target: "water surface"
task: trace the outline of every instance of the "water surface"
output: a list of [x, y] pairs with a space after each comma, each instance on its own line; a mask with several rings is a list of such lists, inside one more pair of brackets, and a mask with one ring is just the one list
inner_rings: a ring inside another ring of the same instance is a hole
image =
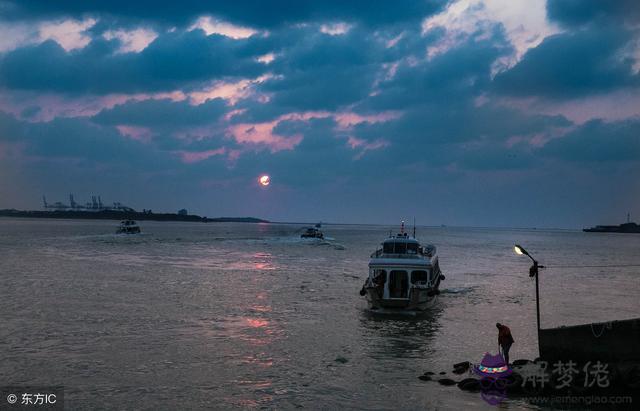
[[[301, 225], [141, 222], [142, 236], [114, 235], [117, 221], [39, 220], [1, 218], [0, 223], [0, 353], [0, 380], [17, 385], [65, 385], [67, 408], [152, 409], [242, 408], [465, 409], [493, 409], [477, 395], [416, 378], [426, 371], [451, 371], [451, 364], [464, 360], [479, 361], [486, 351], [497, 351], [495, 321], [510, 325], [516, 341], [511, 358], [536, 358], [534, 282], [528, 276], [529, 260], [513, 254], [513, 243], [520, 243], [547, 265], [603, 265], [640, 263], [640, 235], [583, 233], [575, 231], [418, 228], [418, 238], [437, 245], [445, 280], [436, 310], [419, 319], [380, 319], [367, 314], [365, 301], [358, 294], [367, 272], [368, 257], [391, 227], [373, 226], [325, 226], [330, 241], [300, 240]], [[549, 268], [541, 272], [542, 327], [638, 317], [640, 313], [638, 268], [566, 268]], [[519, 400], [507, 400], [501, 407], [514, 410], [538, 408]]]

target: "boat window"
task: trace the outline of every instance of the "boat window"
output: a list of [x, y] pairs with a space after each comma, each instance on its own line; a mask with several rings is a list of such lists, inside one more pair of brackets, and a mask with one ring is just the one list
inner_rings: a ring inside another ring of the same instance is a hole
[[394, 252], [394, 243], [390, 243], [388, 242], [383, 244], [383, 253], [388, 254], [393, 254]]
[[373, 274], [373, 278], [374, 282], [378, 283], [382, 283], [386, 282], [386, 277], [387, 275], [386, 270], [380, 269], [375, 269]]
[[373, 283], [376, 285], [377, 291], [379, 298], [383, 298], [384, 292], [384, 286], [386, 282], [387, 278], [387, 274], [385, 270], [379, 269], [374, 269]]
[[417, 271], [412, 271], [411, 277], [411, 281], [412, 283], [425, 282], [425, 283], [429, 281], [429, 274], [427, 271], [421, 270], [415, 270]]
[[394, 253], [397, 254], [406, 254], [407, 250], [406, 243], [402, 242], [396, 242], [394, 248], [395, 249]]
[[392, 298], [406, 298], [408, 291], [408, 277], [406, 271], [396, 270], [390, 271], [389, 282], [389, 296]]
[[410, 254], [417, 254], [418, 250], [418, 244], [416, 243], [407, 243], [407, 253]]

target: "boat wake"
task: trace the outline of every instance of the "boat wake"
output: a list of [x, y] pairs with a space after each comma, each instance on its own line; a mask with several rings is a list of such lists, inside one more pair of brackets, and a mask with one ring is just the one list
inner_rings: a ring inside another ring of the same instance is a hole
[[442, 294], [466, 294], [474, 292], [477, 288], [477, 286], [470, 286], [468, 287], [455, 287], [447, 288], [440, 290], [441, 295]]

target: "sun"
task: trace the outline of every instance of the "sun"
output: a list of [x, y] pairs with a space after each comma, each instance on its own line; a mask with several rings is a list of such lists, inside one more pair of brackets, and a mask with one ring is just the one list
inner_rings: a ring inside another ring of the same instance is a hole
[[259, 178], [258, 182], [259, 180], [260, 185], [267, 187], [270, 183], [270, 176], [268, 175], [263, 175]]

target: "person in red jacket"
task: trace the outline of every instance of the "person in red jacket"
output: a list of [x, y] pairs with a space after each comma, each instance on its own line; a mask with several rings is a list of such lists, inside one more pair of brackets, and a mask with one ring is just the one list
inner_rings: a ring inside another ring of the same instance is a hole
[[509, 364], [509, 352], [511, 345], [515, 342], [512, 336], [510, 329], [506, 326], [496, 322], [496, 326], [498, 329], [498, 343], [501, 348], [502, 353], [504, 358], [507, 365]]

